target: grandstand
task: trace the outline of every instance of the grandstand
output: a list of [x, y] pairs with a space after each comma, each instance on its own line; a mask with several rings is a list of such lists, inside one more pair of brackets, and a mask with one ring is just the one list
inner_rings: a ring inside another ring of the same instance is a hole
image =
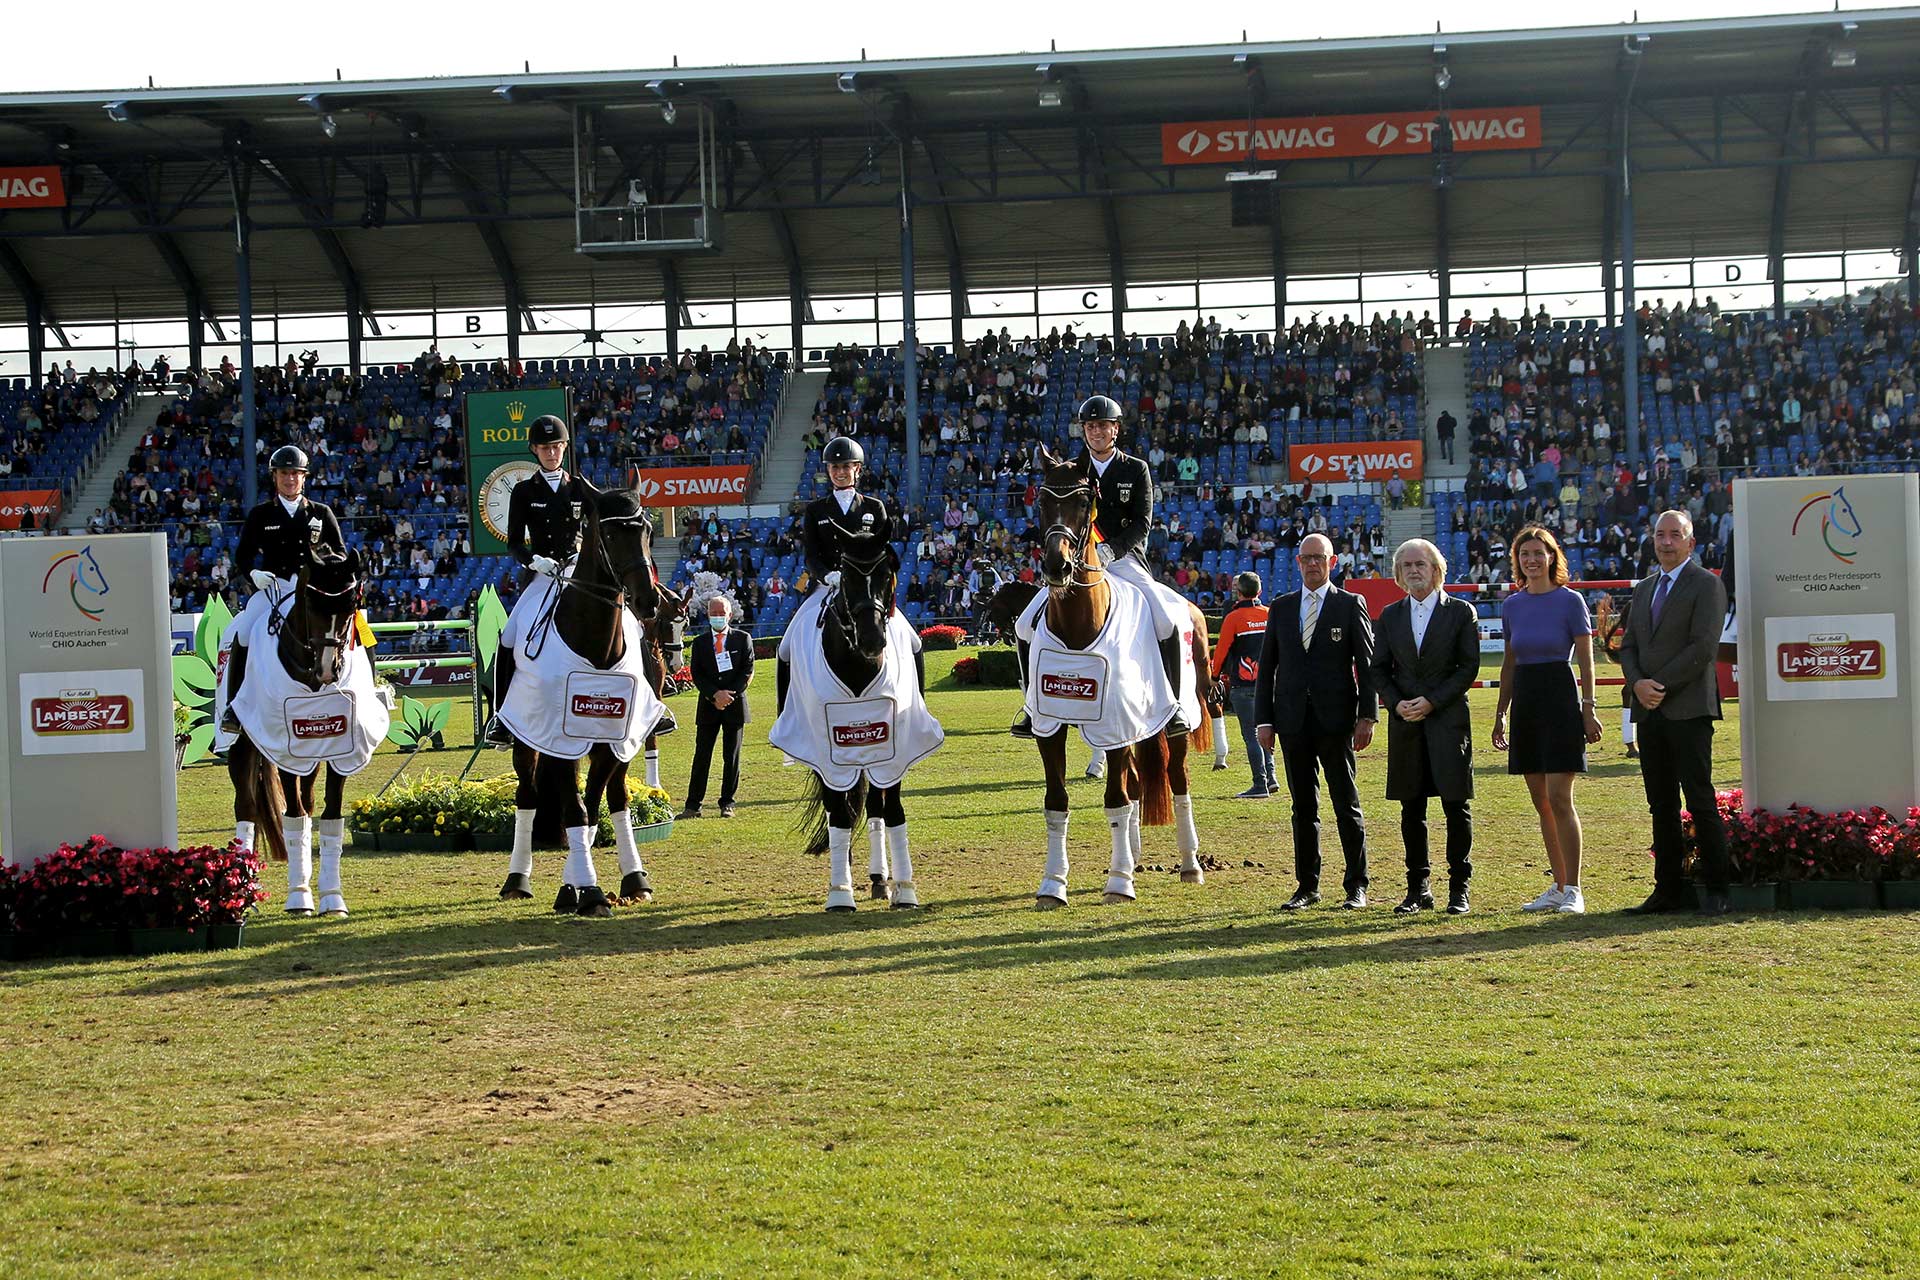
[[[1694, 509], [1709, 564], [1722, 556], [1731, 477], [1911, 467], [1920, 239], [1920, 105], [1905, 82], [1920, 56], [1920, 14], [1898, 11], [1363, 40], [819, 66], [0, 96], [0, 164], [53, 162], [88, 199], [83, 254], [56, 255], [72, 210], [10, 212], [0, 259], [15, 290], [0, 299], [14, 377], [0, 390], [0, 487], [77, 492], [88, 464], [112, 465], [113, 492], [96, 527], [166, 529], [183, 612], [229, 590], [243, 495], [270, 447], [291, 440], [316, 456], [312, 483], [377, 567], [376, 618], [458, 615], [481, 586], [514, 587], [501, 562], [470, 555], [461, 403], [470, 390], [569, 387], [584, 473], [609, 484], [631, 467], [733, 462], [760, 476], [751, 507], [685, 512], [685, 537], [661, 542], [675, 581], [718, 571], [763, 634], [783, 627], [805, 583], [791, 511], [819, 490], [817, 443], [844, 432], [867, 448], [869, 480], [903, 509], [904, 610], [917, 621], [966, 620], [994, 580], [1031, 573], [1030, 472], [1035, 447], [1072, 448], [1071, 408], [1098, 391], [1127, 406], [1126, 446], [1148, 457], [1161, 486], [1154, 569], [1211, 608], [1243, 569], [1286, 591], [1299, 536], [1324, 526], [1347, 574], [1373, 573], [1403, 536], [1433, 535], [1461, 578], [1500, 578], [1505, 539], [1527, 519], [1556, 525], [1580, 574], [1627, 577], [1643, 568], [1645, 512], [1669, 501]], [[1368, 119], [1369, 111], [1461, 121], [1456, 148], [1387, 146], [1379, 129], [1331, 156], [1208, 153], [1208, 120]], [[571, 167], [599, 185], [726, 222], [725, 239], [588, 241], [605, 219], [550, 176]], [[185, 353], [178, 383], [137, 439], [117, 383], [48, 374], [49, 352], [116, 369], [129, 342]], [[1425, 471], [1394, 479], [1296, 473], [1291, 447], [1426, 442]], [[420, 187], [403, 202], [347, 155], [412, 165]], [[1461, 458], [1443, 466], [1432, 446], [1436, 405], [1461, 406]], [[1501, 110], [1521, 124], [1515, 145], [1481, 149], [1465, 122]], [[710, 161], [725, 179], [691, 194], [671, 176]], [[919, 253], [890, 256], [903, 207]], [[207, 159], [209, 123], [234, 139], [230, 155]], [[1638, 302], [1643, 279], [1677, 301]], [[217, 182], [231, 160], [252, 182]]]

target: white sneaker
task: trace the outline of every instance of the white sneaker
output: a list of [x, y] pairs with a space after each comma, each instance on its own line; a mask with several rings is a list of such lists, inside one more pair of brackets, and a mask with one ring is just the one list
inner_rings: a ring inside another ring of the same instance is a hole
[[1559, 910], [1566, 893], [1558, 885], [1551, 887], [1534, 900], [1524, 905], [1521, 909], [1527, 912], [1546, 912]]
[[1581, 888], [1576, 885], [1566, 887], [1561, 900], [1554, 910], [1559, 913], [1585, 914], [1585, 906]]

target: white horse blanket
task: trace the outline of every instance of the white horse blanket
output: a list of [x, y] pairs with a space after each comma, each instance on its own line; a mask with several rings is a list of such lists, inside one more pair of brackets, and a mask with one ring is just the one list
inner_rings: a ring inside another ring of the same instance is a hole
[[[1049, 592], [1039, 591], [1015, 623], [1016, 634], [1031, 645], [1025, 707], [1037, 736], [1049, 737], [1067, 725], [1079, 727], [1091, 747], [1108, 751], [1133, 745], [1163, 730], [1179, 706], [1189, 725], [1200, 723], [1201, 709], [1193, 660], [1191, 616], [1182, 607], [1177, 617], [1169, 601], [1150, 597], [1128, 579], [1109, 574], [1110, 605], [1105, 627], [1084, 650], [1071, 648], [1052, 634], [1045, 621]], [[1179, 635], [1181, 663], [1178, 703], [1166, 687], [1158, 642], [1170, 635]]]
[[[270, 622], [289, 613], [294, 598], [290, 590], [275, 604], [254, 608], [251, 600], [237, 621], [248, 623], [231, 637], [248, 647], [248, 670], [234, 710], [249, 740], [278, 769], [299, 776], [310, 776], [322, 761], [339, 775], [351, 775], [365, 767], [388, 732], [391, 717], [376, 693], [370, 654], [355, 638], [350, 640], [341, 680], [314, 690], [288, 675], [278, 655], [279, 637]], [[232, 746], [232, 735], [219, 734], [222, 748]]]
[[910, 767], [942, 746], [945, 732], [928, 709], [919, 687], [913, 656], [921, 647], [919, 636], [897, 610], [890, 616], [886, 656], [879, 672], [864, 690], [849, 690], [828, 666], [818, 626], [800, 627], [798, 615], [781, 640], [777, 656], [791, 665], [786, 701], [769, 734], [769, 744], [816, 771], [827, 786], [836, 791], [850, 791], [863, 773], [873, 786], [890, 787], [901, 781]]
[[[579, 760], [597, 743], [608, 743], [618, 761], [631, 761], [666, 710], [644, 677], [642, 627], [627, 608], [619, 612], [625, 643], [624, 656], [610, 669], [600, 670], [572, 651], [561, 637], [557, 625], [538, 626], [547, 603], [555, 600], [561, 584], [543, 578], [527, 591], [511, 616], [500, 642], [507, 645], [511, 631], [516, 662], [512, 683], [498, 715], [516, 739], [549, 756]], [[522, 611], [534, 597], [543, 603]], [[530, 642], [538, 651], [529, 655]]]

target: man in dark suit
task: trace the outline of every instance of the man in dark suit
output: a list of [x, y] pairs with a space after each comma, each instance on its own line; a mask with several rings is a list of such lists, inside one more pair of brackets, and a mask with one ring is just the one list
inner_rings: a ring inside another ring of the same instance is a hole
[[1681, 796], [1694, 819], [1703, 884], [1698, 909], [1704, 915], [1729, 913], [1729, 867], [1725, 836], [1712, 781], [1712, 739], [1721, 708], [1715, 661], [1726, 612], [1726, 593], [1719, 578], [1693, 561], [1693, 526], [1688, 513], [1678, 509], [1664, 512], [1655, 522], [1652, 542], [1659, 570], [1636, 585], [1619, 662], [1631, 693], [1644, 785], [1652, 817], [1656, 885], [1648, 900], [1629, 910], [1643, 915], [1692, 910], [1692, 894], [1685, 878]]
[[1314, 533], [1301, 541], [1297, 554], [1303, 588], [1273, 601], [1263, 639], [1256, 696], [1261, 722], [1256, 729], [1259, 745], [1270, 750], [1278, 740], [1292, 799], [1292, 822], [1298, 889], [1282, 909], [1301, 910], [1319, 901], [1320, 854], [1319, 771], [1324, 771], [1346, 864], [1344, 908], [1366, 907], [1367, 861], [1364, 822], [1355, 782], [1356, 750], [1365, 750], [1373, 736], [1377, 703], [1371, 672], [1373, 637], [1365, 602], [1329, 583], [1333, 546], [1325, 536]]
[[1458, 915], [1470, 911], [1473, 782], [1468, 692], [1479, 672], [1479, 647], [1476, 609], [1444, 592], [1445, 560], [1435, 545], [1421, 538], [1404, 542], [1394, 553], [1394, 578], [1408, 595], [1386, 607], [1378, 621], [1372, 663], [1374, 681], [1389, 713], [1386, 798], [1402, 803], [1401, 824], [1408, 876], [1408, 895], [1395, 911], [1404, 915], [1432, 909], [1426, 799], [1439, 795], [1446, 823], [1449, 876], [1448, 913]]
[[691, 674], [698, 693], [695, 752], [681, 819], [699, 818], [709, 776], [716, 735], [723, 735], [723, 769], [719, 813], [722, 818], [733, 817], [738, 786], [742, 735], [747, 716], [746, 691], [751, 680], [754, 659], [752, 639], [747, 632], [730, 626], [731, 604], [724, 596], [715, 596], [708, 603], [708, 635], [688, 639]]

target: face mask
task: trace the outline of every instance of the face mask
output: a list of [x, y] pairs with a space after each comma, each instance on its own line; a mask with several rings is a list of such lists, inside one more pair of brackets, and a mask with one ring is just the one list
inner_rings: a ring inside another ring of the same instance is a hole
[[708, 619], [710, 627], [716, 633], [726, 630], [728, 623], [728, 618], [723, 615], [709, 615]]

